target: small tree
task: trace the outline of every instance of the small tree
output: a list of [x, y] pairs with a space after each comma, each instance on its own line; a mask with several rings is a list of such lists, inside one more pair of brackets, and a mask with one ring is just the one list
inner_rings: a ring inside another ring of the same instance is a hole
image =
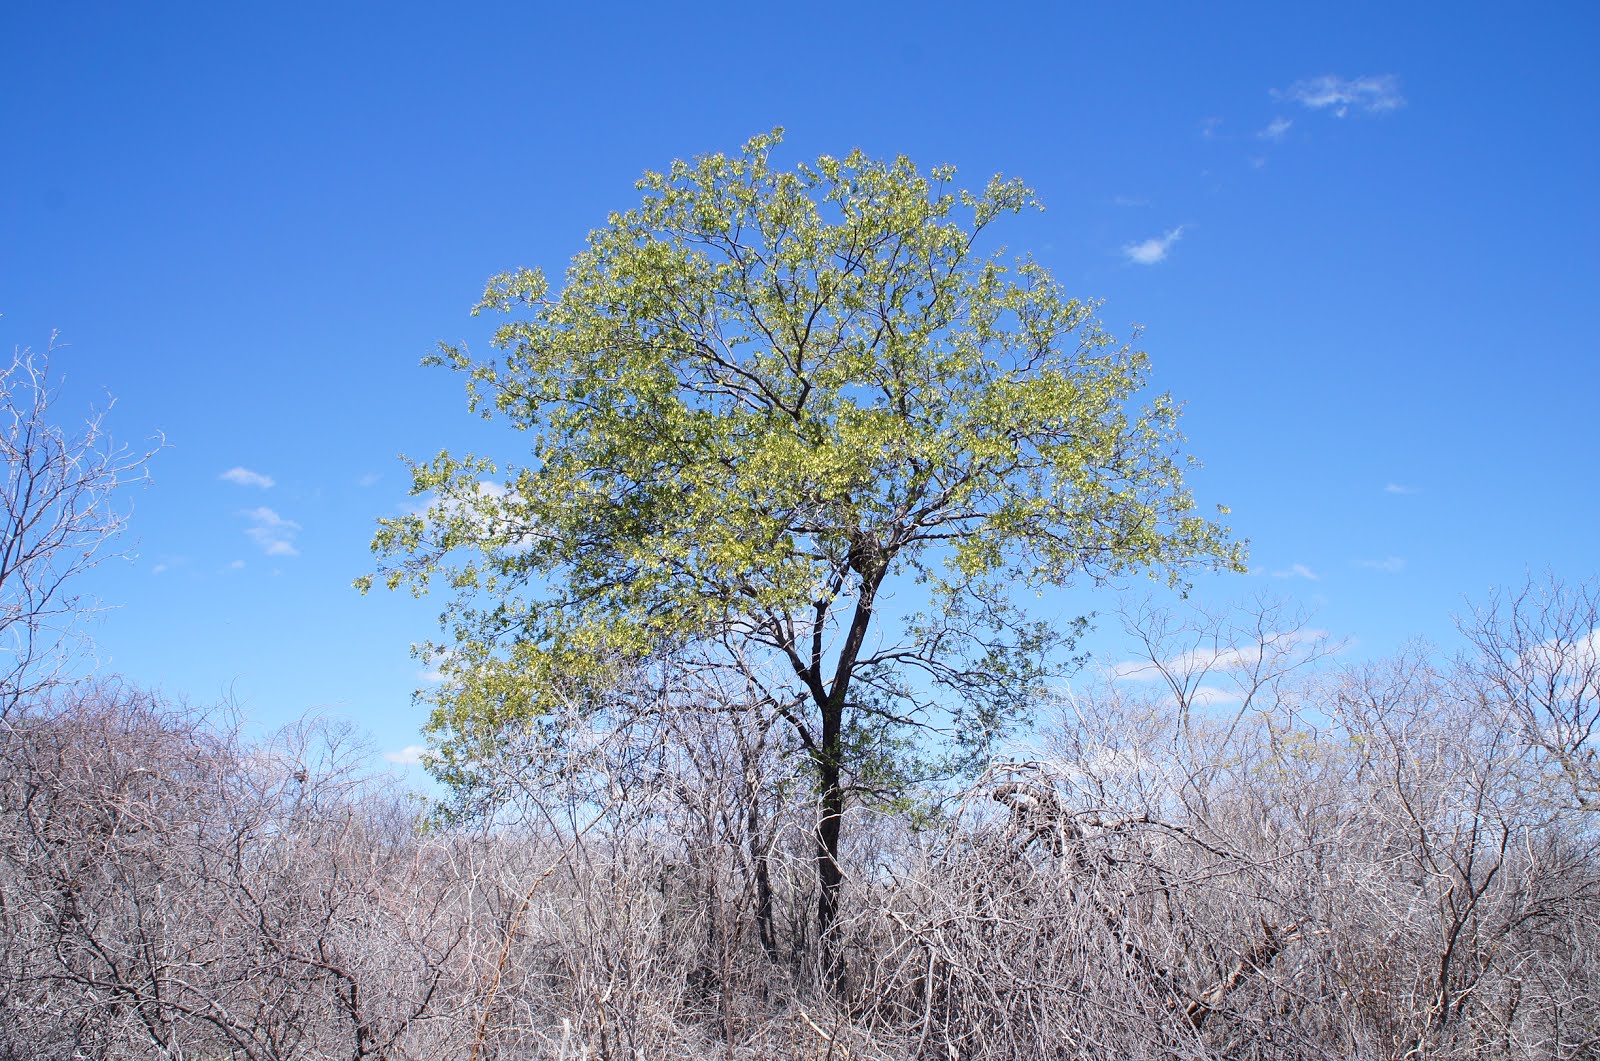
[[118, 488], [144, 475], [144, 466], [154, 451], [138, 451], [112, 442], [104, 431], [101, 411], [92, 411], [75, 433], [60, 426], [51, 415], [55, 394], [49, 378], [49, 357], [19, 347], [9, 365], [0, 368], [0, 446], [7, 470], [0, 504], [0, 678], [0, 719], [57, 682], [65, 661], [63, 639], [86, 606], [74, 589], [77, 577], [106, 557], [103, 546], [122, 531], [127, 516], [115, 501]]
[[[521, 466], [447, 454], [412, 466], [415, 493], [437, 499], [424, 513], [382, 520], [374, 544], [383, 581], [421, 593], [442, 577], [457, 597], [442, 619], [445, 641], [423, 648], [447, 679], [432, 697], [436, 764], [445, 780], [470, 786], [473, 763], [563, 700], [614, 704], [629, 664], [661, 658], [734, 676], [738, 705], [783, 719], [810, 760], [817, 789], [818, 930], [833, 974], [843, 816], [851, 798], [894, 796], [936, 747], [959, 761], [1026, 713], [1081, 626], [1038, 621], [1016, 604], [1014, 591], [1143, 569], [1175, 573], [1193, 562], [1240, 564], [1224, 527], [1194, 514], [1173, 402], [1163, 395], [1136, 406], [1147, 358], [1104, 332], [1091, 305], [1066, 297], [1042, 266], [979, 249], [993, 222], [1037, 205], [1029, 188], [997, 177], [980, 193], [951, 190], [954, 169], [872, 160], [859, 152], [782, 172], [769, 165], [778, 132], [752, 139], [740, 157], [706, 156], [642, 178], [643, 202], [593, 233], [558, 292], [534, 269], [496, 276], [479, 307], [514, 315], [496, 334], [501, 357], [481, 360], [450, 346], [430, 360], [468, 373], [471, 408], [529, 433], [532, 454]], [[894, 590], [906, 591], [904, 616], [886, 614]], [[671, 708], [673, 695], [657, 688], [644, 705]]]
[[1552, 577], [1540, 583], [1530, 577], [1519, 589], [1495, 593], [1459, 625], [1477, 653], [1468, 666], [1481, 694], [1516, 721], [1526, 742], [1562, 776], [1569, 798], [1580, 808], [1600, 812], [1600, 579], [1566, 584]]

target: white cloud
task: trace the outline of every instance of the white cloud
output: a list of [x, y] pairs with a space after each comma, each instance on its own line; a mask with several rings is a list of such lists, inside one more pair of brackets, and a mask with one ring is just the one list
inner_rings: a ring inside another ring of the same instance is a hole
[[1377, 114], [1397, 109], [1405, 104], [1396, 75], [1387, 74], [1349, 79], [1328, 75], [1298, 81], [1283, 92], [1273, 92], [1276, 97], [1294, 100], [1311, 109], [1331, 109], [1336, 117], [1344, 118], [1352, 109], [1362, 113]]
[[1319, 581], [1321, 577], [1304, 563], [1293, 563], [1288, 569], [1271, 572], [1274, 578], [1302, 578], [1312, 581]]
[[169, 565], [163, 562], [158, 562], [151, 569], [153, 575], [160, 575], [169, 570]]
[[[1113, 681], [1156, 681], [1166, 675], [1192, 676], [1206, 673], [1236, 671], [1255, 666], [1262, 658], [1264, 644], [1269, 649], [1286, 648], [1304, 642], [1316, 642], [1330, 637], [1328, 631], [1315, 628], [1275, 632], [1263, 635], [1261, 643], [1237, 647], [1198, 648], [1156, 663], [1148, 659], [1119, 662], [1106, 669]], [[1205, 697], [1238, 698], [1225, 690], [1202, 685], [1193, 690], [1197, 696], [1203, 689]]]
[[1390, 482], [1384, 488], [1385, 492], [1394, 495], [1409, 495], [1419, 493], [1419, 488], [1400, 484], [1395, 482]]
[[295, 556], [300, 555], [292, 541], [302, 527], [297, 523], [283, 518], [273, 510], [264, 506], [246, 511], [244, 515], [253, 523], [246, 530], [246, 534], [269, 556]]
[[1242, 702], [1244, 696], [1239, 692], [1208, 685], [1198, 685], [1188, 692], [1187, 701], [1192, 706], [1201, 707], [1216, 706], [1222, 704]]
[[269, 476], [240, 466], [236, 466], [219, 475], [219, 479], [238, 485], [266, 489], [275, 486], [275, 480]]
[[430, 649], [413, 642], [411, 649], [412, 655], [422, 660], [425, 666], [417, 672], [416, 677], [418, 681], [428, 684], [440, 684], [446, 680], [442, 668], [456, 655], [453, 649], [436, 646]]
[[[1540, 687], [1566, 683], [1570, 689], [1592, 688], [1595, 674], [1600, 667], [1600, 627], [1594, 627], [1585, 632], [1574, 626], [1557, 637], [1532, 646], [1518, 656], [1519, 679]], [[1596, 740], [1592, 728], [1584, 725], [1575, 711], [1570, 719], [1554, 715], [1547, 716], [1542, 729], [1546, 738], [1557, 744], [1575, 746], [1595, 746]]]
[[1358, 562], [1361, 567], [1386, 573], [1397, 573], [1405, 569], [1406, 561], [1403, 557], [1390, 556], [1380, 560], [1362, 560]]
[[422, 761], [422, 757], [427, 751], [426, 747], [421, 745], [409, 745], [397, 751], [384, 753], [383, 758], [388, 762], [401, 765], [419, 765]]
[[1114, 681], [1144, 681], [1156, 679], [1161, 674], [1157, 664], [1148, 660], [1130, 660], [1116, 663], [1105, 668], [1107, 676]]
[[359, 477], [357, 481], [357, 485], [362, 488], [368, 488], [374, 485], [380, 480], [381, 476], [377, 473], [366, 473]]
[[497, 547], [518, 550], [529, 548], [537, 538], [535, 528], [522, 516], [516, 514], [516, 497], [502, 484], [487, 480], [479, 480], [473, 484], [471, 495], [441, 495], [433, 494], [405, 505], [405, 511], [436, 521], [460, 520], [476, 532], [500, 540], [495, 543]]
[[230, 563], [229, 568], [232, 570], [238, 570], [243, 569], [246, 565], [245, 561], [241, 559], [235, 559]]
[[1257, 133], [1258, 138], [1273, 141], [1281, 141], [1293, 124], [1292, 120], [1280, 117], [1274, 119], [1264, 128]]
[[404, 510], [415, 515], [425, 515], [438, 520], [451, 519], [467, 515], [475, 508], [482, 507], [483, 501], [493, 502], [505, 497], [509, 491], [502, 484], [488, 480], [479, 480], [473, 484], [472, 496], [466, 498], [431, 494], [408, 503]]
[[1130, 262], [1142, 265], [1153, 265], [1166, 259], [1170, 249], [1182, 236], [1185, 226], [1180, 225], [1161, 236], [1148, 239], [1141, 242], [1127, 245], [1123, 248], [1123, 253]]

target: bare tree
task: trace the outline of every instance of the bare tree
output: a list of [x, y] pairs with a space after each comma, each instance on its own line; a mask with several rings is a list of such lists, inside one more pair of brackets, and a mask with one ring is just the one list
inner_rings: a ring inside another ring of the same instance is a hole
[[141, 477], [154, 450], [134, 450], [111, 439], [103, 424], [104, 410], [92, 410], [77, 429], [64, 428], [54, 416], [58, 396], [48, 369], [54, 342], [43, 356], [23, 347], [14, 350], [11, 363], [0, 369], [0, 450], [6, 461], [5, 481], [0, 499], [0, 699], [0, 718], [9, 717], [20, 704], [56, 683], [65, 663], [65, 638], [86, 604], [75, 588], [78, 576], [108, 556], [103, 546], [123, 531], [127, 515], [118, 502], [119, 488]]
[[1552, 577], [1540, 582], [1530, 578], [1520, 588], [1497, 593], [1459, 625], [1477, 653], [1466, 665], [1486, 703], [1506, 712], [1520, 729], [1524, 739], [1558, 771], [1572, 800], [1585, 809], [1600, 812], [1600, 580], [1566, 584]]

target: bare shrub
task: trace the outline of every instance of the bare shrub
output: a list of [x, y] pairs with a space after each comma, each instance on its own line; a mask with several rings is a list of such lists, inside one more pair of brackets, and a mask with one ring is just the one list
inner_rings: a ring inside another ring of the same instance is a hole
[[889, 1061], [1103, 1058], [1592, 1058], [1600, 1044], [1600, 835], [1563, 762], [1526, 723], [1490, 653], [1447, 664], [1420, 647], [1383, 662], [1335, 666], [1327, 642], [1288, 611], [1267, 608], [1245, 615], [1131, 613], [1145, 650], [1059, 702], [1028, 759], [995, 763], [967, 789], [911, 792], [884, 814], [856, 800], [844, 858], [849, 911], [834, 940], [844, 977], [825, 976], [814, 936], [816, 798], [788, 733], [755, 701], [681, 679], [671, 711], [567, 712], [514, 735], [511, 755], [480, 765], [472, 806], [429, 818], [363, 768], [363, 753], [338, 728], [309, 721], [265, 742], [242, 741], [225, 712], [197, 713], [113, 684], [80, 691], [13, 718], [0, 757], [0, 1058], [829, 1058]]
[[389, 1057], [438, 1006], [446, 972], [454, 970], [465, 929], [430, 845], [418, 843], [397, 804], [352, 770], [356, 760], [337, 730], [306, 725], [265, 746], [244, 746], [224, 718], [203, 716], [108, 683], [18, 720], [6, 737], [0, 775], [6, 813], [0, 821], [0, 869], [5, 881], [5, 1012], [14, 1050], [40, 1057]]

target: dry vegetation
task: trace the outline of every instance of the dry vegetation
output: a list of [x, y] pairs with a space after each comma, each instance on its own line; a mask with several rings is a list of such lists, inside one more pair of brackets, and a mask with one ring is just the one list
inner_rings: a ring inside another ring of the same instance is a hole
[[1420, 649], [1385, 662], [1343, 666], [1304, 623], [1270, 606], [1232, 617], [1140, 611], [1124, 617], [1145, 658], [1070, 696], [1041, 697], [1029, 760], [994, 763], [964, 786], [869, 794], [851, 777], [842, 916], [827, 947], [817, 945], [819, 790], [791, 727], [670, 660], [656, 660], [609, 712], [551, 715], [483, 763], [467, 814], [432, 813], [366, 766], [371, 758], [338, 727], [308, 721], [264, 742], [244, 740], [226, 712], [193, 710], [121, 684], [70, 682], [62, 625], [79, 609], [71, 583], [123, 521], [110, 499], [146, 458], [107, 443], [95, 418], [75, 437], [51, 427], [43, 362], [22, 351], [0, 376], [8, 466], [0, 564], [0, 1061], [637, 1058], [994, 1059], [1139, 1058], [1594, 1058], [1600, 1055], [1600, 584], [1535, 586], [1496, 600], [1464, 624], [1467, 653], [1449, 664]]
[[917, 816], [856, 808], [843, 941], [848, 973], [842, 993], [820, 989], [812, 922], [816, 883], [806, 782], [770, 719], [717, 702], [662, 718], [563, 718], [502, 759], [495, 814], [467, 823], [424, 819], [413, 801], [363, 771], [366, 758], [333, 728], [305, 724], [265, 744], [243, 742], [225, 720], [112, 684], [62, 691], [6, 718], [0, 769], [0, 1058], [1241, 1058], [1594, 1057], [1600, 1048], [1600, 855], [1595, 817], [1596, 592], [1555, 588], [1499, 602], [1469, 626], [1473, 654], [1446, 666], [1419, 652], [1377, 664], [1333, 667], [1324, 646], [1268, 610], [1241, 622], [1140, 613], [1129, 622], [1145, 638], [1149, 668], [1052, 705], [1033, 760], [997, 764], [963, 792], [925, 793]]

